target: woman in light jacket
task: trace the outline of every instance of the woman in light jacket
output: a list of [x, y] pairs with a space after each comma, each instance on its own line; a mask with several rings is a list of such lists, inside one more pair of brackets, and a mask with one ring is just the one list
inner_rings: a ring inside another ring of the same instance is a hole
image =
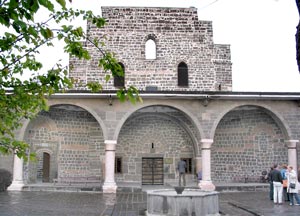
[[[287, 187], [288, 185], [287, 190], [289, 194], [290, 205], [294, 205], [294, 196], [297, 202], [296, 205], [300, 205], [300, 200], [298, 194], [298, 190], [297, 185], [298, 181], [296, 172], [295, 171], [291, 165], [288, 166], [287, 178], [288, 182]], [[291, 188], [290, 185], [291, 183], [295, 184], [295, 188]]]

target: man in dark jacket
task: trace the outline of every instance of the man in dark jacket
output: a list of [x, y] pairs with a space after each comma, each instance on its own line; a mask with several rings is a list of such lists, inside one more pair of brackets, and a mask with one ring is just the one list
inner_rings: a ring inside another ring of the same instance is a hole
[[269, 197], [272, 202], [273, 200], [274, 194], [273, 190], [273, 186], [272, 173], [274, 169], [274, 167], [273, 165], [270, 169], [269, 173], [268, 174], [269, 191]]
[[274, 204], [282, 204], [282, 196], [283, 192], [282, 179], [283, 181], [282, 176], [279, 169], [279, 167], [276, 163], [276, 165], [274, 165], [274, 169], [271, 173], [271, 179], [273, 182], [273, 186], [274, 194], [273, 198]]
[[177, 169], [179, 173], [179, 186], [181, 186], [181, 178], [183, 178], [183, 185], [186, 186], [185, 174], [186, 170], [186, 162], [184, 160], [180, 159], [180, 161], [178, 163]]

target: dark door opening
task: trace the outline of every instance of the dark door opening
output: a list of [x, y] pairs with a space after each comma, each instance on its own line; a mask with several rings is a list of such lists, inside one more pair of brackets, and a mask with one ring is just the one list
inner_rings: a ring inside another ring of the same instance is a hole
[[49, 182], [50, 178], [50, 154], [49, 154], [45, 152], [43, 154], [43, 161], [42, 176], [42, 181], [45, 182]]
[[142, 185], [162, 185], [164, 184], [163, 165], [163, 158], [142, 158]]

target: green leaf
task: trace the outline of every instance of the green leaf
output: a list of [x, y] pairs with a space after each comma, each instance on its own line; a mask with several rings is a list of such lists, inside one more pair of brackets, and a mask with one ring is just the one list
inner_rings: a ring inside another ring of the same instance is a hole
[[66, 1], [64, 0], [55, 0], [64, 8], [66, 8]]
[[29, 25], [28, 31], [33, 37], [37, 38], [38, 37], [38, 33], [34, 27], [30, 26]]
[[105, 76], [105, 81], [108, 82], [109, 81], [111, 76], [108, 74]]
[[13, 10], [17, 8], [19, 3], [17, 0], [10, 0], [9, 3], [9, 9]]
[[48, 28], [45, 29], [43, 28], [40, 29], [42, 35], [45, 39], [49, 39], [53, 37], [53, 32]]
[[52, 1], [46, 0], [38, 0], [39, 4], [43, 6], [49, 10], [49, 11], [54, 12], [54, 5], [50, 2]]

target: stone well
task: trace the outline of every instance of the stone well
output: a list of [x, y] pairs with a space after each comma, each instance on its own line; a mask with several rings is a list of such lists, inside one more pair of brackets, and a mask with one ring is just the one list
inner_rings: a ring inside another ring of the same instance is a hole
[[198, 189], [185, 189], [181, 194], [177, 194], [174, 189], [162, 189], [160, 190], [153, 190], [147, 192], [147, 215], [152, 216], [164, 215], [181, 216], [187, 215], [188, 216], [219, 216], [219, 205], [218, 192], [214, 191], [205, 191]]

